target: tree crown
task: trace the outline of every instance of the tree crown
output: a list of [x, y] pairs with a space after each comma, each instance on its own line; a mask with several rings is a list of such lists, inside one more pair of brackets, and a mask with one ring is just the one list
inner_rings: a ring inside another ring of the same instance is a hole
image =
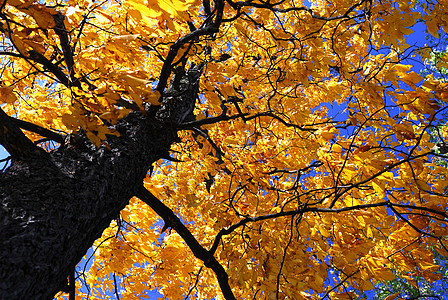
[[[15, 125], [26, 130], [26, 137], [9, 139], [4, 128], [0, 133], [2, 143], [14, 159], [25, 159], [38, 147], [50, 152], [69, 141], [68, 137], [85, 134], [98, 149], [114, 150], [107, 141], [113, 136], [120, 138], [116, 125], [131, 113], [162, 121], [168, 114], [181, 139], [143, 181], [150, 194], [142, 190], [129, 204], [96, 243], [92, 268], [80, 277], [79, 294], [89, 293], [92, 299], [114, 289], [114, 277], [119, 275], [120, 293], [124, 298], [143, 297], [148, 289], [156, 288], [169, 299], [223, 297], [245, 299], [253, 297], [307, 299], [325, 295], [335, 299], [351, 299], [357, 291], [371, 290], [376, 281], [387, 281], [399, 276], [411, 282], [416, 275], [432, 281], [439, 278], [431, 249], [447, 256], [447, 169], [436, 161], [445, 154], [435, 150], [435, 134], [444, 147], [448, 127], [439, 125], [448, 99], [448, 83], [412, 71], [411, 59], [430, 58], [432, 46], [408, 45], [405, 38], [419, 22], [437, 39], [448, 27], [448, 7], [441, 2], [391, 1], [268, 1], [198, 0], [42, 1], [3, 0], [0, 7], [1, 52], [0, 123], [13, 116]], [[189, 91], [195, 94], [194, 107], [184, 115], [176, 116], [176, 107], [166, 108]], [[175, 230], [162, 231], [163, 223]], [[447, 64], [446, 53], [439, 62]]]

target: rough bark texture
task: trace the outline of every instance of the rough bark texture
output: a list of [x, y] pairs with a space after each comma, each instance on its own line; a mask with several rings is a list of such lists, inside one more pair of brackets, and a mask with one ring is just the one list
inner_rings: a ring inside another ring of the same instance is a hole
[[24, 160], [16, 160], [0, 177], [0, 299], [50, 299], [67, 284], [67, 278], [95, 240], [100, 237], [103, 231], [128, 203], [130, 198], [137, 193], [152, 163], [168, 154], [169, 147], [177, 138], [176, 125], [191, 112], [196, 96], [199, 70], [194, 69], [186, 74], [182, 72], [182, 78], [172, 82], [162, 109], [155, 109], [144, 117], [141, 113], [133, 113], [116, 125], [116, 129], [121, 133], [120, 137], [108, 137], [107, 141], [108, 147], [95, 148], [83, 135], [72, 136], [68, 143], [51, 153], [42, 152]]

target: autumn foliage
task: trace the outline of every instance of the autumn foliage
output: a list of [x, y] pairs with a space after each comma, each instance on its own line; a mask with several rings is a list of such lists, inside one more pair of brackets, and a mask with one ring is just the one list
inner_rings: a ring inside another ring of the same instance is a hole
[[[150, 290], [156, 289], [169, 299], [319, 299], [325, 295], [333, 299], [352, 299], [356, 293], [372, 289], [377, 281], [387, 281], [399, 276], [412, 282], [417, 275], [430, 281], [439, 279], [432, 251], [448, 256], [447, 170], [439, 161], [448, 158], [436, 150], [436, 143], [448, 138], [447, 127], [440, 126], [448, 97], [448, 84], [429, 76], [425, 79], [412, 69], [411, 59], [420, 60], [429, 57], [431, 48], [407, 44], [406, 37], [417, 23], [436, 39], [448, 28], [448, 6], [441, 1], [428, 1], [418, 5], [412, 1], [368, 0], [306, 1], [161, 0], [45, 1], [2, 0], [0, 8], [1, 109], [8, 115], [39, 126], [41, 131], [24, 128], [28, 138], [49, 152], [65, 141], [48, 135], [44, 128], [60, 136], [85, 133], [96, 147], [109, 149], [108, 136], [121, 136], [113, 126], [132, 112], [150, 115], [165, 101], [164, 94], [174, 75], [193, 68], [200, 69], [199, 89], [193, 115], [178, 123], [179, 142], [171, 146], [171, 156], [159, 161], [149, 172], [143, 184], [151, 193], [142, 190], [138, 198], [134, 197], [93, 246], [86, 258], [89, 268], [77, 267], [77, 295], [101, 300], [106, 293], [119, 294], [121, 299], [141, 299]], [[4, 146], [13, 156], [15, 149]], [[160, 205], [148, 206], [151, 201]]]

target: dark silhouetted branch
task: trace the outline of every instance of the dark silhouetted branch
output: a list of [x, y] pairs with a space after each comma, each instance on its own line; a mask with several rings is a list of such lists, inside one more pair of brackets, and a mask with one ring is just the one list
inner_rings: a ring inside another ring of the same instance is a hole
[[217, 277], [220, 287], [225, 299], [236, 299], [232, 291], [228, 281], [228, 275], [222, 266], [213, 255], [213, 254], [200, 245], [200, 244], [188, 229], [174, 213], [173, 211], [164, 204], [143, 186], [142, 185], [136, 195], [136, 196], [152, 208], [164, 221], [166, 225], [174, 229], [183, 239], [197, 258], [203, 261], [205, 266], [213, 270]]

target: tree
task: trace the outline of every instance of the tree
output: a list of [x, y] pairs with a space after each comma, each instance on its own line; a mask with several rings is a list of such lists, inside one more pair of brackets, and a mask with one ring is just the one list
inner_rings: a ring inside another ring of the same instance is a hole
[[[431, 48], [406, 45], [405, 36], [419, 19], [435, 37], [440, 29], [447, 30], [448, 8], [443, 3], [426, 1], [423, 10], [415, 9], [410, 1], [294, 1], [173, 0], [147, 1], [41, 1], [3, 0], [0, 5], [1, 33], [0, 142], [10, 154], [11, 165], [0, 174], [0, 292], [2, 299], [50, 299], [65, 292], [96, 298], [110, 291], [123, 298], [138, 298], [154, 287], [170, 299], [193, 298], [224, 298], [311, 299], [317, 297], [348, 299], [374, 287], [372, 283], [394, 279], [396, 274], [411, 281], [418, 276], [430, 281], [439, 278], [432, 250], [447, 256], [447, 170], [436, 161], [447, 156], [435, 150], [429, 134], [447, 107], [448, 89], [446, 83], [417, 75], [405, 61], [413, 55], [429, 56]], [[89, 271], [76, 270], [76, 265], [93, 244], [94, 258]], [[447, 130], [438, 130], [441, 137], [446, 138]]]

